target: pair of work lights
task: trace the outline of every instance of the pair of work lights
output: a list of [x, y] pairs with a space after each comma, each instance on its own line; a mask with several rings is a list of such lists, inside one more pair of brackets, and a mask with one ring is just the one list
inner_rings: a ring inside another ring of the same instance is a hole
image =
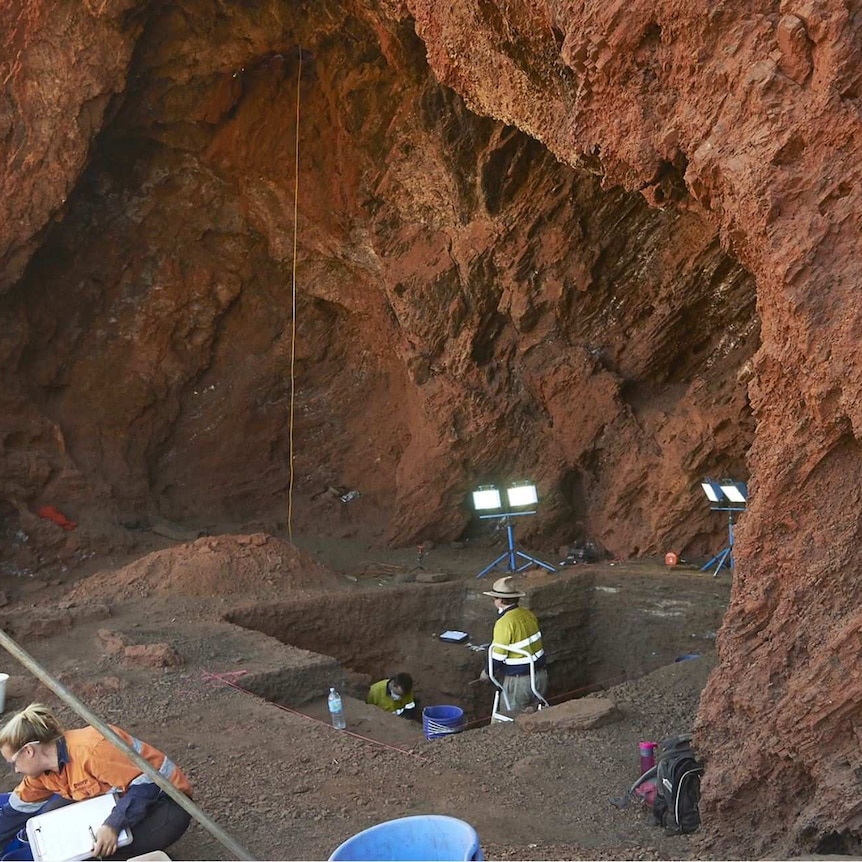
[[534, 483], [514, 483], [502, 491], [494, 486], [480, 486], [476, 491], [472, 492], [473, 504], [475, 510], [480, 513], [480, 517], [496, 517], [502, 515], [504, 509], [511, 514], [529, 514], [533, 512], [522, 511], [527, 507], [534, 507], [538, 502], [537, 488]]
[[722, 504], [726, 503], [743, 507], [748, 501], [748, 491], [745, 483], [727, 479], [717, 482], [708, 478], [701, 481], [701, 486], [709, 501], [714, 504]]
[[514, 516], [530, 515], [535, 514], [538, 497], [536, 485], [531, 482], [516, 482], [503, 489], [488, 485], [479, 486], [472, 494], [473, 506], [480, 519], [498, 518], [506, 525], [507, 537], [507, 548], [491, 563], [478, 573], [477, 578], [481, 578], [502, 563], [506, 562], [506, 570], [513, 573], [518, 572], [535, 565], [552, 572], [557, 570], [551, 565], [518, 549], [514, 537], [514, 527], [510, 519]]
[[748, 500], [748, 491], [746, 483], [727, 479], [717, 482], [708, 478], [701, 481], [701, 486], [710, 503], [713, 511], [728, 511], [728, 544], [702, 567], [701, 572], [710, 569], [715, 565], [713, 577], [717, 576], [722, 567], [726, 566], [730, 569], [734, 568], [733, 550], [734, 542], [734, 525], [733, 518], [734, 512], [744, 511]]

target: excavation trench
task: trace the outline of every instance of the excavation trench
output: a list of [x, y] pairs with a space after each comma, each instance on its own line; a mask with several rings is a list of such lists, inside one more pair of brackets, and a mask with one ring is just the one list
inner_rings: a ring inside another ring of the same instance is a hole
[[[273, 672], [248, 677], [242, 684], [259, 695], [294, 709], [320, 699], [330, 685], [338, 685], [346, 695], [364, 701], [369, 683], [403, 670], [415, 677], [415, 693], [423, 705], [450, 704], [460, 706], [471, 722], [489, 715], [491, 696], [488, 686], [472, 683], [483, 669], [486, 655], [465, 645], [442, 642], [438, 635], [450, 629], [467, 632], [473, 645], [490, 642], [495, 613], [491, 600], [480, 593], [490, 586], [483, 581], [458, 581], [440, 584], [388, 586], [326, 593], [314, 597], [241, 608], [226, 615], [226, 621], [268, 635], [291, 647], [292, 660]], [[583, 566], [552, 575], [536, 574], [524, 579], [527, 596], [522, 602], [540, 618], [549, 664], [549, 701], [558, 702], [637, 677], [689, 654], [711, 651], [729, 597], [729, 580], [720, 581], [696, 572], [667, 572], [659, 566]]]

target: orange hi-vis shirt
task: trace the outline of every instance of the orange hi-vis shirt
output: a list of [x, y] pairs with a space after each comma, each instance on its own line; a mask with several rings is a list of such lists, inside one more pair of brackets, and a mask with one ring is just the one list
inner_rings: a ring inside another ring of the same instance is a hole
[[[27, 776], [14, 791], [25, 810], [34, 804], [41, 804], [55, 793], [67, 799], [79, 801], [117, 790], [124, 794], [133, 786], [152, 782], [130, 758], [111, 743], [94, 727], [65, 731], [63, 738], [68, 756], [57, 772], [49, 771], [37, 776]], [[191, 786], [183, 771], [158, 749], [133, 737], [121, 728], [111, 726], [114, 731], [180, 791], [191, 798]]]

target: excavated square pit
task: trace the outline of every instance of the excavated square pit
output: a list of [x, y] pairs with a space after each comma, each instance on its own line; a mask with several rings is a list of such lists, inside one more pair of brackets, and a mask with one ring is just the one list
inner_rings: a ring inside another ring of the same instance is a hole
[[[465, 645], [442, 642], [438, 635], [449, 629], [468, 632], [473, 645], [489, 643], [496, 614], [491, 600], [481, 594], [493, 579], [367, 587], [236, 609], [224, 617], [228, 622], [263, 633], [308, 654], [275, 673], [244, 679], [244, 686], [265, 698], [295, 709], [323, 697], [331, 684], [348, 696], [364, 701], [369, 683], [405, 670], [413, 676], [420, 705], [452, 704], [461, 707], [470, 722], [489, 716], [492, 696], [489, 686], [474, 683], [485, 665], [486, 655]], [[528, 596], [522, 600], [540, 619], [548, 661], [550, 702], [557, 702], [617, 684], [694, 653], [711, 651], [729, 598], [730, 579], [719, 581], [701, 573], [634, 564], [596, 565], [564, 570], [556, 574], [530, 573], [521, 583]]]

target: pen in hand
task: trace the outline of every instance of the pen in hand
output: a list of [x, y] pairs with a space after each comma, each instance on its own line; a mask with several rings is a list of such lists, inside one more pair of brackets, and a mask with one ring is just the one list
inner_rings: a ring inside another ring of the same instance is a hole
[[[88, 826], [88, 829], [90, 833], [91, 837], [93, 841], [94, 848], [95, 850], [96, 840], [96, 836], [92, 827], [93, 826]], [[96, 857], [100, 860], [102, 859], [101, 854]]]

